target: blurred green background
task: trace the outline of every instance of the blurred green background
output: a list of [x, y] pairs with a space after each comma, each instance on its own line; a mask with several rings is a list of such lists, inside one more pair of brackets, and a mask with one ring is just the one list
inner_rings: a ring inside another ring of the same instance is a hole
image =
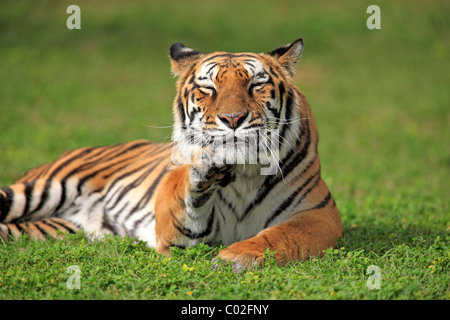
[[[324, 176], [341, 210], [345, 225], [369, 224], [395, 212], [405, 221], [417, 221], [445, 233], [448, 226], [448, 198], [450, 171], [449, 25], [450, 1], [147, 1], [20, 1], [0, 2], [0, 185], [10, 184], [30, 167], [53, 160], [66, 150], [82, 146], [111, 144], [144, 138], [159, 142], [170, 141], [172, 117], [171, 107], [175, 92], [168, 56], [170, 44], [177, 41], [204, 52], [223, 50], [235, 52], [247, 51], [267, 52], [302, 36], [305, 44], [304, 53], [297, 67], [295, 82], [306, 94], [316, 118], [321, 139], [319, 146]], [[366, 28], [367, 8], [372, 3], [381, 7], [381, 31]], [[81, 30], [68, 30], [66, 7], [76, 3], [81, 9]]]

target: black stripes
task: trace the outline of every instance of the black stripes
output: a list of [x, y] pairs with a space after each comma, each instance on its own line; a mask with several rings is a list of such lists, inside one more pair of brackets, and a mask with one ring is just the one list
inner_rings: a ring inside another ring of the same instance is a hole
[[140, 172], [140, 175], [131, 182], [127, 183], [120, 191], [119, 195], [115, 198], [115, 200], [112, 204], [108, 203], [106, 203], [105, 208], [106, 210], [110, 210], [117, 207], [118, 203], [132, 190], [140, 186], [145, 179], [150, 175], [154, 168], [158, 164], [156, 164], [152, 167], [148, 168], [142, 172]]
[[281, 81], [278, 86], [279, 93], [280, 99], [280, 111], [282, 108], [283, 100], [285, 92], [285, 87], [283, 83]]
[[[295, 206], [297, 206], [311, 191], [318, 183], [320, 179], [320, 169], [310, 176], [306, 180], [302, 185], [289, 194], [289, 196], [283, 200], [273, 213], [268, 218], [265, 223], [264, 228], [267, 228], [274, 219], [276, 218], [290, 206], [297, 197], [299, 197]], [[304, 189], [312, 182], [313, 182], [306, 190]]]
[[292, 115], [293, 103], [293, 93], [294, 92], [290, 91], [287, 95], [284, 111], [284, 118], [287, 121], [283, 121], [282, 128], [280, 134], [281, 138], [286, 136], [286, 130], [290, 127], [291, 123], [290, 118], [291, 120]]
[[[300, 137], [297, 142], [299, 144], [304, 140], [302, 149], [299, 151], [297, 150], [298, 146], [295, 147], [295, 149], [290, 150], [286, 157], [282, 159], [280, 164], [281, 166], [282, 176], [281, 174], [275, 175], [269, 175], [265, 180], [262, 186], [253, 202], [248, 205], [242, 217], [243, 220], [246, 216], [255, 206], [260, 204], [267, 196], [269, 192], [275, 188], [278, 184], [283, 182], [284, 178], [288, 176], [296, 167], [300, 165], [307, 154], [311, 144], [311, 139], [309, 127], [309, 123], [306, 121], [306, 127], [303, 133]], [[299, 175], [303, 175], [310, 167], [314, 163], [315, 159], [314, 157], [313, 159], [303, 166], [301, 171], [300, 171]]]
[[[186, 113], [184, 105], [181, 99], [181, 96], [178, 96], [177, 103], [178, 112], [180, 117], [180, 121], [183, 126], [186, 122]], [[187, 89], [185, 89], [185, 97], [187, 100]]]
[[[67, 180], [74, 176], [79, 175], [78, 182], [76, 189], [76, 194], [81, 194], [83, 185], [91, 179], [110, 170], [112, 174], [105, 174], [105, 178], [107, 178], [116, 172], [128, 166], [134, 160], [134, 155], [130, 152], [136, 149], [148, 146], [150, 142], [140, 142], [129, 145], [119, 145], [112, 148], [98, 148], [98, 150], [84, 160], [83, 163], [73, 169], [61, 179], [60, 185], [61, 187], [61, 193], [60, 200], [53, 212], [58, 212], [63, 207], [66, 201], [67, 188], [66, 186]], [[85, 174], [89, 170], [95, 168], [92, 172]], [[100, 190], [95, 190], [93, 191], [97, 192]], [[112, 167], [115, 170], [111, 170]]]
[[[134, 215], [141, 211], [150, 209], [150, 203], [161, 180], [167, 171], [167, 167], [161, 164], [162, 159], [148, 161], [136, 169], [116, 177], [114, 181], [105, 193], [106, 195], [97, 200], [94, 206], [100, 203], [104, 203], [103, 214], [104, 228], [110, 231], [114, 234], [124, 235], [124, 231], [128, 235], [134, 235], [140, 224], [144, 222], [143, 219], [147, 218], [148, 214], [124, 229], [124, 225], [128, 223], [129, 219], [133, 219]], [[149, 176], [157, 169], [158, 175], [150, 180]], [[126, 182], [122, 181], [133, 176], [133, 180]], [[160, 164], [163, 168], [156, 169]], [[136, 191], [140, 187], [141, 191]], [[154, 215], [151, 211], [149, 214]], [[136, 196], [136, 192], [140, 195]]]
[[[107, 197], [110, 199], [114, 198], [114, 197], [119, 191], [123, 190], [122, 185], [123, 187], [123, 180], [139, 172], [147, 167], [152, 164], [154, 164], [151, 168], [155, 168], [157, 164], [156, 164], [152, 161], [148, 162], [146, 162], [142, 165], [138, 167], [128, 171], [120, 175], [116, 176], [116, 177], [113, 182], [109, 185], [107, 190], [105, 191], [103, 196], [97, 201], [97, 203], [102, 202]], [[116, 189], [113, 194], [111, 194], [112, 190], [113, 190]], [[118, 186], [117, 188], [115, 187]]]
[[159, 174], [137, 203], [131, 210], [129, 214], [130, 215], [134, 212], [141, 210], [145, 207], [147, 206], [153, 195], [160, 181], [165, 174], [168, 168], [164, 168]]
[[64, 232], [66, 231], [72, 234], [76, 233], [79, 228], [79, 227], [75, 225], [67, 220], [54, 218], [48, 218], [50, 219], [46, 219], [42, 220], [42, 222], [54, 227], [59, 230]]
[[[16, 235], [24, 230], [32, 232], [36, 237], [40, 238], [48, 232], [53, 232], [54, 227], [71, 232], [77, 230], [64, 223], [58, 227], [58, 222], [49, 222], [42, 220], [51, 217], [69, 217], [86, 227], [87, 221], [98, 219], [102, 220], [104, 207], [108, 203], [110, 207], [105, 214], [112, 218], [110, 226], [117, 226], [117, 218], [121, 218], [121, 223], [132, 219], [131, 227], [127, 227], [131, 234], [135, 231], [133, 225], [138, 226], [152, 219], [143, 219], [142, 212], [146, 211], [152, 214], [151, 202], [161, 179], [165, 174], [167, 169], [166, 165], [170, 160], [169, 145], [159, 144], [152, 144], [147, 141], [142, 140], [119, 145], [78, 149], [67, 152], [54, 162], [42, 167], [45, 174], [39, 172], [40, 167], [35, 168], [32, 177], [39, 177], [39, 180], [24, 181], [13, 186], [0, 189], [0, 220], [10, 224]], [[101, 223], [98, 232], [107, 229], [109, 222], [105, 221], [105, 228], [101, 228]], [[135, 213], [139, 214], [139, 219], [135, 219]], [[119, 234], [124, 235], [124, 231]]]
[[[330, 201], [330, 199], [332, 199], [331, 193], [329, 191], [322, 201], [317, 204], [317, 205], [310, 209], [311, 210], [320, 209], [325, 207]], [[333, 204], [335, 207], [335, 203], [333, 199]]]
[[222, 205], [225, 205], [235, 217], [239, 220], [240, 220], [239, 214], [238, 216], [235, 206], [236, 205], [234, 205], [224, 197], [221, 191], [222, 190], [218, 190], [217, 195], [218, 193], [218, 198], [222, 203]]
[[247, 57], [255, 59], [256, 55], [249, 54], [245, 53], [239, 53], [235, 54], [229, 53], [223, 53], [218, 54], [214, 54], [201, 62], [204, 64], [211, 60], [219, 58], [224, 58], [229, 59], [234, 58]]
[[190, 122], [191, 124], [194, 120], [196, 115], [199, 115], [197, 114], [201, 113], [201, 109], [198, 107], [194, 107], [189, 113], [188, 117], [189, 117]]
[[41, 196], [40, 201], [38, 205], [35, 209], [30, 212], [31, 214], [40, 210], [45, 204], [47, 200], [49, 195], [49, 191], [53, 178], [61, 171], [69, 165], [74, 161], [80, 157], [81, 157], [91, 152], [96, 149], [94, 148], [84, 148], [86, 149], [81, 149], [71, 153], [72, 156], [70, 157], [61, 164], [57, 166], [56, 167], [47, 179], [45, 185], [44, 189]]
[[169, 212], [172, 216], [176, 229], [184, 236], [192, 240], [200, 239], [206, 237], [211, 233], [214, 219], [215, 215], [215, 211], [214, 207], [213, 207], [211, 212], [208, 217], [206, 228], [203, 231], [199, 232], [194, 232], [190, 229], [186, 227], [177, 219], [172, 211]]
[[34, 188], [35, 183], [36, 181], [34, 179], [33, 181], [25, 183], [25, 193], [24, 191], [25, 199], [25, 204], [22, 214], [23, 217], [27, 212], [28, 214], [31, 198], [32, 200], [32, 195]]
[[[14, 193], [12, 189], [8, 187], [5, 187], [1, 189], [2, 193], [0, 193], [0, 222], [6, 221], [5, 220], [9, 212], [13, 202], [14, 197]], [[3, 192], [5, 196], [2, 194]]]
[[194, 208], [198, 208], [202, 206], [210, 199], [213, 192], [211, 191], [206, 191], [208, 192], [204, 192], [199, 196], [192, 199], [192, 207]]
[[58, 238], [63, 233], [76, 233], [79, 228], [70, 221], [58, 218], [46, 218], [46, 219], [31, 221], [19, 221], [0, 225], [1, 236], [6, 242], [10, 239], [18, 239], [22, 235], [27, 234], [32, 240], [45, 240], [47, 236], [54, 238]]

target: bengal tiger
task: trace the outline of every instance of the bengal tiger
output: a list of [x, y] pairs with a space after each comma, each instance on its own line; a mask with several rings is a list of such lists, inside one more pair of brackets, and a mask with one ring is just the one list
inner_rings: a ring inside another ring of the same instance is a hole
[[171, 255], [171, 247], [183, 248], [201, 243], [224, 246], [216, 259], [225, 263], [230, 262], [237, 271], [263, 264], [266, 250], [270, 250], [281, 265], [294, 260], [303, 260], [311, 256], [321, 256], [326, 248], [335, 246], [337, 239], [343, 235], [343, 229], [336, 203], [321, 176], [321, 167], [318, 152], [318, 132], [308, 103], [303, 93], [293, 84], [294, 66], [303, 52], [303, 42], [301, 38], [268, 53], [239, 53], [217, 52], [207, 54], [174, 42], [169, 51], [172, 73], [178, 78], [173, 106], [174, 125], [172, 143], [153, 143], [142, 140], [111, 146], [79, 148], [65, 153], [55, 161], [29, 170], [14, 184], [0, 189], [0, 234], [4, 241], [26, 234], [35, 239], [45, 239], [47, 235], [57, 237], [63, 232], [75, 232], [80, 229], [91, 235], [110, 234], [141, 239], [162, 254]]

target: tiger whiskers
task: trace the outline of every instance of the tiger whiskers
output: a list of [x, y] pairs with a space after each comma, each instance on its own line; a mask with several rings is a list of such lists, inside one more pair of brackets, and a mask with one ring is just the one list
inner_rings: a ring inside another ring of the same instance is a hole
[[312, 118], [303, 117], [300, 117], [287, 119], [283, 119], [275, 117], [272, 117], [266, 116], [266, 119], [271, 120], [275, 120], [279, 123], [284, 124], [289, 124], [299, 122], [303, 120], [308, 120]]
[[181, 140], [177, 140], [173, 141], [173, 145], [176, 145], [172, 152], [172, 162], [178, 162], [181, 160], [182, 163], [186, 164], [186, 162], [195, 163], [201, 163], [205, 153], [204, 147], [210, 144], [210, 139], [208, 136], [201, 134], [191, 134], [187, 133], [182, 136]]
[[275, 145], [279, 145], [279, 139], [275, 139], [277, 140], [275, 142], [273, 137], [279, 137], [279, 134], [271, 135], [271, 142], [269, 145], [268, 140], [268, 136], [266, 133], [265, 139], [260, 139], [259, 143], [261, 144], [264, 149], [270, 152], [270, 158], [274, 158], [272, 160], [268, 159], [270, 164], [275, 163], [278, 170], [273, 173], [274, 174], [278, 173], [279, 171], [284, 181], [284, 176], [280, 166], [279, 147], [275, 149]]

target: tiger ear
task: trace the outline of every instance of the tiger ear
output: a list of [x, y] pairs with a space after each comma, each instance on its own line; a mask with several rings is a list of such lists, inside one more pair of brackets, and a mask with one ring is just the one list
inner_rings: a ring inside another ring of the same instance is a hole
[[200, 59], [203, 54], [195, 49], [189, 48], [179, 42], [171, 44], [170, 51], [170, 55], [172, 71], [175, 76], [179, 76], [181, 74], [196, 62]]
[[277, 60], [288, 72], [290, 76], [294, 76], [294, 65], [299, 59], [302, 53], [303, 49], [303, 41], [301, 37], [293, 42], [276, 49], [269, 53], [272, 56], [277, 59]]

